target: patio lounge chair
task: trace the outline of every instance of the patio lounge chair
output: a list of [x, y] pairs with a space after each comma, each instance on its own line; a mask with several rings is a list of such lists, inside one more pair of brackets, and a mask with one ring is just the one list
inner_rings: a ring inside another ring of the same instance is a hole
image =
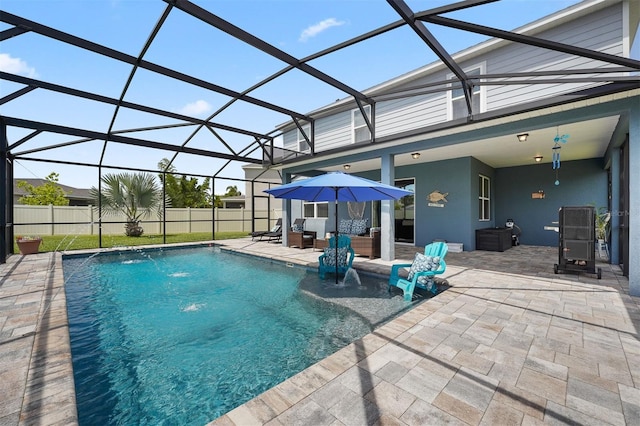
[[282, 228], [280, 225], [276, 231], [268, 232], [263, 235], [259, 237], [261, 242], [264, 238], [265, 240], [270, 242], [275, 240], [277, 242], [281, 241], [282, 237]]
[[314, 241], [316, 238], [317, 233], [314, 231], [305, 231], [304, 228], [305, 219], [296, 219], [291, 227], [290, 231], [288, 233], [288, 247], [296, 246], [303, 249], [309, 247], [313, 247]]
[[[351, 238], [345, 235], [339, 235], [338, 238], [337, 254], [338, 262], [337, 274], [346, 274], [347, 270], [351, 268], [356, 254], [351, 246]], [[336, 274], [336, 237], [332, 236], [328, 243], [328, 247], [324, 248], [324, 252], [319, 258], [319, 263], [318, 270], [320, 278], [324, 279], [326, 273]]]
[[[413, 264], [400, 264], [392, 266], [389, 282], [388, 290], [391, 291], [391, 286], [397, 287], [403, 290], [405, 300], [410, 301], [416, 286], [427, 290], [435, 295], [438, 290], [434, 277], [445, 272], [446, 268], [446, 263], [444, 259], [448, 250], [447, 244], [443, 242], [436, 242], [425, 246], [424, 254], [416, 253]], [[400, 269], [409, 268], [409, 274], [406, 279], [400, 277]]]
[[260, 238], [260, 241], [265, 234], [281, 232], [280, 233], [281, 236], [282, 219], [280, 218], [279, 218], [273, 228], [269, 231], [256, 231], [251, 233], [252, 240], [255, 240], [255, 238]]

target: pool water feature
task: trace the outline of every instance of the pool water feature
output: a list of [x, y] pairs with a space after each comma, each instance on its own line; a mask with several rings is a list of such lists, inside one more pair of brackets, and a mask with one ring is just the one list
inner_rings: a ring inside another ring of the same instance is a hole
[[[63, 263], [79, 421], [81, 425], [178, 424], [205, 424], [281, 382], [371, 331], [376, 324], [389, 319], [410, 306], [398, 297], [389, 297], [383, 278], [362, 277], [362, 284], [354, 285], [344, 282], [337, 286], [320, 280], [315, 272], [258, 258], [229, 253], [214, 246], [182, 249], [123, 252], [93, 256], [64, 256]], [[357, 310], [366, 305], [371, 312]]]

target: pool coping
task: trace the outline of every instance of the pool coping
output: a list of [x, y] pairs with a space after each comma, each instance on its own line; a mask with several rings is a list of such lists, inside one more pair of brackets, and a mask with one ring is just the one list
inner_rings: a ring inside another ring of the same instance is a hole
[[3, 314], [7, 314], [2, 324], [3, 335], [0, 344], [2, 351], [0, 358], [0, 389], [3, 395], [13, 395], [0, 404], [0, 424], [53, 424], [78, 425], [75, 394], [62, 264], [62, 256], [58, 253], [42, 253], [30, 255], [14, 255], [9, 257], [1, 269], [0, 299], [3, 303]]

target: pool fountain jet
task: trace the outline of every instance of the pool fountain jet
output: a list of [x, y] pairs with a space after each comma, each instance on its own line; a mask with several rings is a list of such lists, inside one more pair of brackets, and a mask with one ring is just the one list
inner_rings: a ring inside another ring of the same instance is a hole
[[343, 287], [348, 287], [353, 285], [354, 287], [358, 287], [362, 285], [361, 282], [360, 278], [356, 270], [352, 268], [349, 268], [346, 272], [344, 277], [340, 285]]

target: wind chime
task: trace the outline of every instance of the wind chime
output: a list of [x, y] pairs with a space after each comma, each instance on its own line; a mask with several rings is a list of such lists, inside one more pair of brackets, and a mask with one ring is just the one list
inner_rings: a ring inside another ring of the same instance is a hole
[[557, 133], [554, 139], [554, 145], [552, 148], [552, 166], [555, 171], [556, 179], [554, 183], [556, 186], [560, 184], [559, 177], [560, 161], [560, 157], [561, 143], [565, 144], [570, 136], [567, 134], [560, 136], [557, 129]]

